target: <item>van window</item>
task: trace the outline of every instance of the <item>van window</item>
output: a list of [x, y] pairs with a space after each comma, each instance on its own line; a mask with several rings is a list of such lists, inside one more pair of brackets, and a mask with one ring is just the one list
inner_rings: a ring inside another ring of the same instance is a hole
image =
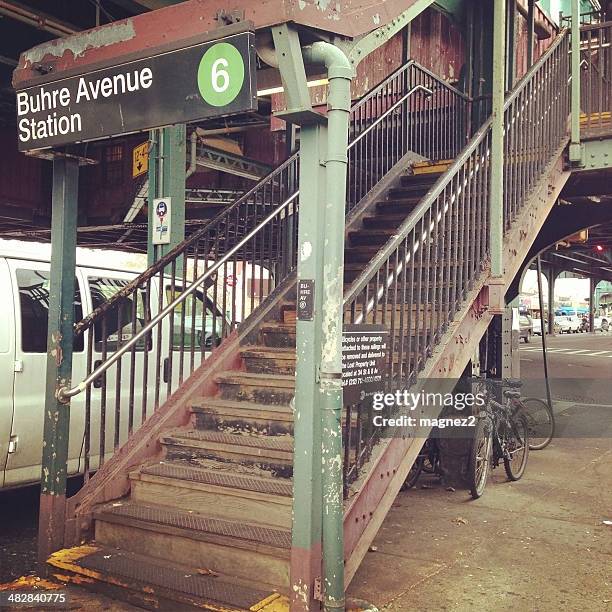
[[[199, 291], [195, 291], [175, 308], [173, 320], [173, 348], [178, 349], [183, 348], [200, 347], [212, 348], [214, 335], [214, 346], [219, 344], [221, 337], [228, 332], [228, 326], [219, 309], [214, 308], [213, 302]], [[165, 286], [167, 304], [171, 302], [183, 291], [182, 287], [175, 287], [174, 292], [170, 286]], [[183, 308], [185, 313], [184, 318], [184, 324], [183, 342], [181, 342], [181, 328], [183, 317]]]
[[[46, 353], [47, 349], [48, 318], [49, 310], [49, 272], [29, 269], [17, 269], [16, 274], [20, 298], [21, 320], [21, 340], [23, 353]], [[83, 318], [82, 303], [77, 280], [75, 278], [74, 321], [78, 322]], [[84, 350], [84, 344], [83, 335], [74, 338], [73, 351], [80, 352]]]
[[[121, 328], [121, 342], [124, 343], [130, 339], [133, 334], [132, 315], [134, 307], [134, 297], [136, 301], [136, 333], [144, 327], [146, 321], [150, 320], [150, 311], [146, 304], [144, 289], [138, 289], [136, 293], [117, 301], [105, 315], [94, 322], [94, 330], [95, 350], [101, 352], [103, 347], [103, 338], [106, 334], [106, 350], [111, 351], [116, 350], [116, 346], [119, 339], [119, 328]], [[128, 280], [97, 277], [89, 277], [88, 281], [94, 310], [100, 306], [128, 284]], [[143, 350], [145, 346], [145, 337], [136, 344], [136, 350]], [[147, 350], [150, 350], [151, 340], [149, 335]]]

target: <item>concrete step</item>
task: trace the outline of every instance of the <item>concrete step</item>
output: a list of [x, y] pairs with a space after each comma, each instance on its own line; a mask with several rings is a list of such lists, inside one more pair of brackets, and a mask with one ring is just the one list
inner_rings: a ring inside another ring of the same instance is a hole
[[291, 533], [290, 529], [274, 528], [252, 522], [225, 520], [199, 513], [184, 511], [153, 504], [143, 504], [131, 501], [109, 503], [97, 508], [94, 513], [96, 542], [107, 548], [113, 547], [171, 563], [185, 564], [246, 581], [251, 581], [260, 588], [263, 583], [272, 587], [286, 590], [289, 583], [289, 563], [291, 543]]
[[295, 323], [284, 323], [268, 323], [261, 325], [259, 333], [261, 343], [269, 347], [295, 347], [296, 329]]
[[294, 375], [295, 371], [296, 353], [294, 348], [258, 346], [248, 346], [240, 349], [240, 354], [244, 360], [247, 372], [271, 374], [281, 374]]
[[289, 404], [295, 393], [295, 378], [291, 375], [274, 375], [236, 371], [227, 371], [216, 376], [215, 380], [219, 387], [221, 398], [240, 401], [251, 401], [262, 404]]
[[277, 436], [254, 434], [241, 434], [216, 431], [191, 429], [192, 430], [178, 429], [166, 433], [161, 436], [160, 441], [165, 450], [166, 456], [169, 460], [183, 460], [197, 462], [201, 460], [209, 460], [233, 463], [249, 467], [254, 466], [260, 469], [282, 477], [291, 477], [293, 468], [293, 438], [288, 435]]
[[293, 433], [293, 413], [289, 405], [281, 404], [259, 404], [254, 402], [226, 400], [215, 397], [211, 398], [203, 397], [192, 401], [191, 410], [194, 416], [194, 422], [197, 429], [219, 430], [223, 431], [232, 430], [252, 432], [275, 435]]
[[259, 608], [264, 600], [281, 604], [285, 597], [260, 586], [248, 586], [248, 582], [214, 572], [205, 566], [189, 565], [190, 558], [184, 559], [183, 564], [173, 563], [128, 551], [123, 548], [107, 547], [92, 544], [61, 550], [51, 555], [48, 561], [50, 572], [63, 582], [71, 583], [106, 595], [117, 600], [146, 609], [179, 611], [196, 610], [243, 612]]
[[153, 504], [162, 505], [181, 510], [196, 512], [206, 509], [207, 514], [214, 517], [247, 522], [252, 521], [277, 527], [291, 529], [292, 482], [288, 479], [282, 478], [261, 477], [228, 469], [227, 464], [217, 464], [219, 469], [202, 468], [183, 461], [164, 461], [143, 466], [130, 474], [131, 490], [131, 499], [142, 504]]

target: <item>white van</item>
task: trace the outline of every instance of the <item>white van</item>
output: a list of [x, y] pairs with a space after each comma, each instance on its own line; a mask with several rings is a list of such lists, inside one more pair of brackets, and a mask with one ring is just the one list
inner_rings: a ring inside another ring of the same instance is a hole
[[[50, 250], [47, 245], [6, 246], [0, 242], [0, 418], [0, 490], [40, 481], [45, 397], [47, 327], [48, 323]], [[77, 248], [77, 265], [75, 283], [74, 318], [76, 323], [137, 276], [139, 270], [127, 271], [119, 268], [120, 261], [131, 256]], [[75, 474], [82, 472], [85, 423], [85, 393], [71, 400], [68, 473]], [[73, 360], [72, 380], [75, 385], [86, 376], [86, 349], [89, 333], [94, 333], [93, 362], [100, 360], [100, 330], [95, 326], [75, 340]], [[128, 436], [128, 416], [124, 410], [116, 427], [114, 409], [108, 408], [104, 419], [105, 440], [104, 455], [110, 457], [117, 439], [121, 445]], [[95, 469], [99, 458], [100, 388], [95, 382], [91, 391], [91, 469]], [[152, 281], [148, 308], [144, 303], [144, 292], [137, 292], [137, 310], [147, 308], [153, 317], [159, 308], [159, 277]], [[144, 342], [136, 352], [135, 365], [136, 372], [135, 381], [142, 380], [142, 368], [147, 367], [150, 373], [152, 360], [144, 353], [156, 345], [154, 340], [147, 349]], [[198, 312], [203, 312], [205, 320], [223, 316], [208, 297], [197, 292]], [[133, 421], [134, 430], [141, 424], [142, 416], [139, 409], [142, 390], [136, 381]], [[107, 374], [106, 383], [110, 401], [115, 388], [115, 372], [112, 368]], [[130, 374], [128, 359], [121, 367], [122, 381], [126, 381]], [[166, 305], [172, 293], [167, 286], [163, 292], [162, 307]], [[107, 330], [107, 343], [117, 339], [118, 330]], [[128, 384], [122, 384], [120, 394], [128, 393]], [[199, 338], [209, 330], [196, 329]], [[110, 261], [116, 268], [99, 265]], [[184, 332], [194, 337], [190, 328]], [[148, 379], [154, 380], [155, 372]]]

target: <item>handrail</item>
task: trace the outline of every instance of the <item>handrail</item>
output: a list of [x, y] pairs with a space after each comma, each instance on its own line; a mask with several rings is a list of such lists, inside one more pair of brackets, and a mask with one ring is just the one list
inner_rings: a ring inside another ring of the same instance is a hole
[[284, 210], [299, 194], [299, 189], [292, 196], [285, 201], [239, 241], [236, 245], [226, 252], [224, 256], [217, 261], [186, 289], [182, 292], [126, 343], [113, 353], [111, 357], [96, 368], [80, 383], [73, 388], [61, 387], [57, 390], [56, 397], [62, 403], [68, 403], [69, 399], [81, 393], [115, 363], [134, 346], [179, 305], [183, 302], [215, 272], [226, 263], [257, 233]]
[[95, 318], [107, 311], [117, 302], [145, 281], [149, 280], [162, 270], [191, 245], [197, 241], [216, 224], [256, 193], [262, 182], [268, 181], [288, 167], [298, 157], [299, 153], [295, 153], [287, 159], [242, 196], [229, 206], [221, 211], [200, 229], [173, 248], [160, 258], [146, 270], [103, 303], [95, 310], [76, 324], [74, 330], [75, 334], [82, 333], [91, 327]]
[[[384, 248], [380, 250], [353, 282], [345, 295], [343, 303], [344, 307], [351, 303], [378, 271], [380, 267], [398, 247], [405, 238], [416, 226], [424, 214], [443, 192], [453, 178], [484, 139], [492, 124], [492, 118], [489, 118], [479, 129], [461, 153], [432, 187], [410, 215], [398, 229], [396, 234], [388, 241]], [[508, 110], [512, 103], [541, 66], [561, 43], [565, 36], [569, 36], [569, 30], [567, 29], [558, 36], [556, 40], [522, 78], [516, 85], [514, 89], [506, 99], [504, 106], [504, 111]], [[401, 271], [395, 270], [392, 274], [396, 277]]]

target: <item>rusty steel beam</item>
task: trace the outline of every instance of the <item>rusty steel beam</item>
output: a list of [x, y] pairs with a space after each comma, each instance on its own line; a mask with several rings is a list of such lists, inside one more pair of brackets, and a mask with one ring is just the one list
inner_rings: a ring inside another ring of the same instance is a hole
[[51, 71], [57, 78], [66, 76], [69, 71], [76, 73], [92, 70], [116, 61], [148, 56], [155, 51], [176, 47], [217, 29], [225, 24], [221, 16], [236, 11], [241, 12], [241, 21], [250, 20], [258, 30], [288, 22], [352, 38], [364, 35], [394, 20], [418, 0], [385, 0], [375, 3], [364, 0], [346, 0], [325, 4], [309, 0], [297, 3], [292, 0], [273, 0], [264, 4], [256, 0], [188, 0], [181, 3], [78, 33], [63, 39], [46, 42], [23, 53], [13, 77], [14, 87], [24, 87], [26, 83], [40, 77], [40, 70]]

